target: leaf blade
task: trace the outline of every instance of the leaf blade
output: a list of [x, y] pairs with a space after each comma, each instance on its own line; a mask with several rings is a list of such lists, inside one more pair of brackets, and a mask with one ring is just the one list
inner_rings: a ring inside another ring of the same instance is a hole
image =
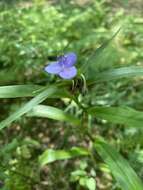
[[15, 112], [7, 118], [4, 120], [0, 122], [0, 130], [12, 123], [12, 122], [16, 120], [23, 115], [29, 111], [35, 106], [39, 104], [47, 98], [52, 96], [54, 94], [58, 92], [58, 88], [53, 86], [49, 87], [48, 89], [46, 89], [39, 94], [35, 97], [32, 99], [21, 108]]
[[141, 66], [132, 66], [128, 67], [124, 67], [110, 70], [101, 72], [96, 74], [96, 77], [95, 75], [94, 80], [90, 79], [88, 83], [88, 85], [91, 85], [98, 82], [107, 82], [107, 81], [119, 79], [124, 78], [128, 78], [132, 77], [143, 76], [143, 67]]
[[[48, 87], [38, 85], [34, 85], [32, 84], [30, 85], [14, 85], [4, 86], [0, 86], [0, 98], [12, 98], [29, 97], [33, 97], [37, 95], [45, 89]], [[71, 97], [69, 93], [64, 89], [59, 89], [58, 92], [58, 94], [52, 94], [54, 95], [49, 98], [70, 97]]]
[[63, 110], [50, 106], [40, 105], [36, 106], [30, 111], [30, 113], [26, 116], [31, 117], [39, 117], [48, 118], [60, 121], [67, 121], [72, 123], [73, 124], [79, 125], [80, 124], [80, 120], [77, 118], [64, 112]]
[[25, 97], [30, 97], [35, 96], [39, 93], [38, 92], [42, 91], [42, 90], [44, 87], [37, 85], [12, 85], [10, 86], [0, 86], [0, 98], [10, 98]]
[[97, 151], [99, 154], [109, 167], [111, 171], [111, 172], [118, 183], [123, 190], [141, 190], [143, 189], [143, 185], [141, 181], [129, 164], [127, 160], [126, 160], [111, 146], [104, 141], [102, 140], [98, 140], [98, 141], [94, 143], [94, 146]]
[[[110, 43], [120, 31], [121, 30], [121, 26], [111, 37], [111, 38], [107, 40], [100, 46], [94, 51], [96, 52], [93, 52], [90, 56], [88, 60], [89, 60], [87, 63], [83, 64], [81, 68], [80, 69], [82, 73], [86, 72], [88, 67], [91, 67], [91, 63], [93, 66], [93, 62], [95, 62], [94, 63], [94, 65], [96, 60], [96, 62], [97, 63], [98, 63], [98, 59], [100, 59], [100, 57], [103, 53], [106, 48], [107, 48]], [[95, 60], [95, 61], [94, 61], [93, 60], [93, 59]]]
[[95, 115], [97, 118], [104, 119], [112, 123], [117, 124], [122, 124], [127, 126], [136, 127], [142, 127], [143, 119], [143, 112], [137, 111], [129, 107], [93, 107], [88, 109], [88, 113], [92, 114], [90, 115]]
[[43, 166], [47, 164], [51, 163], [58, 160], [62, 160], [69, 159], [80, 156], [88, 156], [89, 154], [88, 150], [85, 149], [80, 147], [74, 147], [68, 150], [57, 150], [49, 149], [43, 152], [42, 155], [39, 156], [39, 163], [42, 167]]

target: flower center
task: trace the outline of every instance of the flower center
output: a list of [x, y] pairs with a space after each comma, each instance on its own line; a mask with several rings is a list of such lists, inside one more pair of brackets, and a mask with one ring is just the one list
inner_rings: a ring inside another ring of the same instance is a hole
[[64, 55], [59, 57], [59, 62], [63, 69], [66, 65], [67, 63], [67, 56]]

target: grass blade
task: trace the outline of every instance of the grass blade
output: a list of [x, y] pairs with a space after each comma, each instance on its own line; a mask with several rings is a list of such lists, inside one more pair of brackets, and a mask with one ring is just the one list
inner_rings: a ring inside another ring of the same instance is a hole
[[133, 169], [132, 169], [127, 160], [126, 160], [111, 146], [105, 142], [101, 140], [99, 140], [94, 144], [95, 148], [99, 154], [105, 162], [109, 167], [111, 171], [111, 172], [118, 183], [122, 190], [143, 190], [143, 185], [141, 181]]
[[30, 112], [29, 114], [28, 112], [28, 116], [33, 117], [39, 117], [48, 118], [60, 121], [67, 121], [73, 124], [78, 125], [80, 124], [80, 120], [77, 118], [71, 115], [70, 115], [59, 109], [51, 106], [39, 105], [37, 106], [35, 106]]

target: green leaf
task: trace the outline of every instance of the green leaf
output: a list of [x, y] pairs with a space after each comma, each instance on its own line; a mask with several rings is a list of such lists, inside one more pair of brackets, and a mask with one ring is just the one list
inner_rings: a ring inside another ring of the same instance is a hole
[[58, 93], [58, 87], [50, 86], [52, 87], [50, 87], [47, 89], [46, 89], [39, 94], [37, 96], [32, 99], [22, 107], [14, 113], [7, 118], [1, 122], [0, 123], [0, 129], [2, 129], [7, 126], [11, 124], [12, 122], [16, 120], [23, 115], [28, 112], [35, 106], [39, 104], [45, 100], [47, 98], [53, 96], [53, 95]]
[[90, 178], [87, 176], [82, 176], [84, 177], [80, 177], [79, 182], [80, 185], [87, 188], [87, 189], [92, 190], [96, 190], [96, 182], [94, 178], [90, 177]]
[[111, 172], [121, 188], [123, 189], [121, 190], [143, 190], [143, 185], [141, 181], [129, 164], [127, 160], [126, 160], [111, 146], [102, 140], [97, 140], [94, 144], [96, 150], [109, 167], [111, 171]]
[[76, 170], [72, 172], [71, 175], [70, 181], [74, 182], [79, 180], [81, 178], [85, 178], [87, 175], [86, 171], [82, 170]]
[[92, 178], [86, 178], [86, 185], [89, 190], [96, 190], [96, 183], [95, 179], [91, 177]]
[[104, 119], [110, 122], [117, 124], [121, 124], [133, 127], [142, 127], [143, 119], [143, 112], [137, 111], [129, 107], [93, 107], [88, 109], [88, 113], [92, 115], [96, 115], [94, 116], [101, 119]]
[[120, 27], [113, 35], [111, 38], [106, 41], [98, 48], [92, 53], [88, 59], [88, 61], [84, 64], [82, 65], [81, 69], [81, 73], [85, 73], [83, 72], [87, 71], [88, 68], [96, 66], [99, 62], [99, 61], [102, 57], [105, 49], [108, 47], [111, 42], [119, 32], [121, 29]]
[[85, 177], [81, 177], [80, 176], [79, 181], [80, 186], [86, 187], [86, 182], [87, 176], [83, 176]]
[[14, 85], [10, 86], [1, 86], [0, 89], [0, 98], [10, 98], [25, 97], [30, 97], [35, 96], [40, 92], [42, 91], [44, 87], [37, 85]]
[[43, 165], [48, 164], [58, 160], [64, 160], [69, 159], [80, 156], [88, 156], [89, 154], [88, 150], [87, 150], [83, 148], [78, 147], [74, 147], [69, 150], [57, 150], [49, 149], [44, 152], [39, 158], [39, 162], [41, 166], [45, 166]]
[[80, 120], [77, 118], [71, 115], [70, 115], [59, 109], [51, 106], [39, 105], [37, 106], [35, 106], [30, 112], [29, 114], [28, 112], [28, 116], [33, 117], [39, 117], [48, 118], [60, 121], [67, 121], [72, 123], [73, 124], [78, 125], [80, 124]]
[[[46, 89], [48, 88], [43, 86], [37, 85], [13, 85], [11, 86], [1, 86], [0, 89], [0, 98], [9, 98], [26, 97], [32, 97], [37, 95], [45, 89]], [[62, 89], [58, 89], [58, 93], [52, 94], [54, 95], [49, 98], [64, 97], [70, 97], [70, 96], [66, 90], [61, 88]]]
[[88, 83], [89, 85], [93, 84], [97, 82], [103, 82], [113, 80], [124, 78], [128, 78], [132, 77], [143, 76], [143, 67], [141, 66], [131, 66], [129, 67], [124, 67], [110, 70], [98, 73], [96, 74], [95, 72], [95, 76], [93, 80], [91, 79]]

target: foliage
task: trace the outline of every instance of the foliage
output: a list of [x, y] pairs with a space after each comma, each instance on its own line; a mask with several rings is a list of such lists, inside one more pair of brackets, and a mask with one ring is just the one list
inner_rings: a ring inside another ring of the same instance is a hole
[[[0, 169], [0, 185], [2, 190], [33, 190], [60, 189], [117, 190], [121, 189], [126, 190], [139, 190], [143, 189], [143, 170], [142, 166], [143, 162], [143, 132], [142, 128], [143, 114], [143, 94], [142, 81], [143, 69], [142, 65], [143, 51], [142, 43], [143, 39], [142, 17], [139, 15], [131, 15], [126, 12], [126, 6], [130, 6], [129, 2], [121, 3], [124, 9], [119, 9], [119, 5], [111, 1], [95, 0], [84, 3], [77, 1], [26, 1], [11, 1], [11, 4], [4, 0], [0, 4], [0, 19], [1, 23], [0, 30], [0, 100], [1, 98], [0, 145], [1, 149], [0, 156], [1, 160]], [[78, 72], [77, 76], [72, 80], [64, 80], [44, 72], [44, 66], [66, 52], [75, 52], [78, 56], [77, 66]]]

